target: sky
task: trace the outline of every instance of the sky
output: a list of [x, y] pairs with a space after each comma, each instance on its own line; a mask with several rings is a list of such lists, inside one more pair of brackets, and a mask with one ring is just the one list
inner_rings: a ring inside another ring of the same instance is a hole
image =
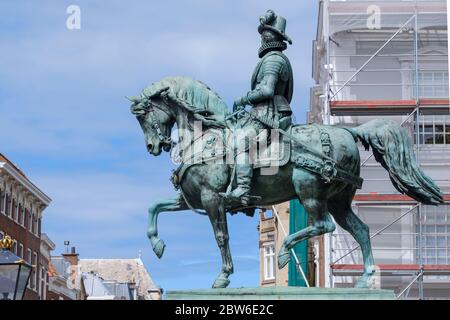
[[[141, 256], [155, 283], [165, 290], [210, 287], [220, 270], [221, 258], [208, 218], [188, 211], [177, 213], [162, 213], [159, 218], [159, 234], [167, 246], [162, 259], [156, 258], [146, 237], [147, 209], [151, 201], [176, 195], [169, 178], [174, 167], [167, 153], [155, 158], [146, 151], [143, 134], [137, 121], [131, 114], [126, 96], [139, 94], [146, 86], [167, 76], [187, 76], [203, 81], [221, 96], [231, 108], [232, 102], [249, 90], [251, 74], [258, 61], [257, 52], [260, 40], [257, 30], [260, 15], [270, 8], [287, 19], [286, 33], [294, 40], [286, 52], [292, 63], [295, 83], [292, 107], [297, 123], [304, 123], [309, 101], [309, 90], [313, 83], [311, 76], [311, 47], [316, 31], [318, 1], [208, 0], [176, 1], [54, 0], [30, 1], [0, 1], [0, 151], [26, 173], [30, 180], [51, 197], [53, 203], [44, 211], [43, 230], [57, 245], [54, 256], [64, 252], [63, 242], [68, 239], [82, 258], [136, 258]], [[228, 218], [231, 251], [233, 256], [235, 273], [230, 277], [230, 287], [259, 286], [258, 216], [233, 215]], [[71, 4], [80, 6], [81, 29], [68, 29], [66, 23], [70, 15], [66, 11]]]

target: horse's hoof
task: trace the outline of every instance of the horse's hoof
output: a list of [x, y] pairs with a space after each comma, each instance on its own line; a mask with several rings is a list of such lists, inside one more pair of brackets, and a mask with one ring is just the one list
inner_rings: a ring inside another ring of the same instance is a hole
[[355, 285], [355, 288], [366, 289], [371, 289], [375, 287], [375, 275], [373, 274], [363, 274], [358, 280]]
[[359, 279], [356, 284], [355, 287], [356, 288], [362, 289], [366, 289], [370, 288], [370, 287], [367, 282], [368, 281], [362, 281], [362, 279]]
[[282, 269], [287, 265], [290, 260], [290, 252], [283, 249], [279, 252], [278, 256], [277, 261], [278, 259], [278, 269]]
[[228, 278], [220, 277], [218, 277], [214, 282], [212, 288], [216, 289], [219, 288], [225, 288], [229, 285], [230, 281]]
[[158, 258], [161, 258], [164, 252], [165, 246], [165, 244], [163, 240], [159, 239], [153, 246], [153, 250], [154, 252]]

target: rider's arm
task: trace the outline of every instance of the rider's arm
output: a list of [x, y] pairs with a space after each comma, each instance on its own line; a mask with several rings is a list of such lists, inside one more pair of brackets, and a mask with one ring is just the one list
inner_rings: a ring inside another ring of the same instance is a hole
[[278, 79], [278, 75], [276, 74], [270, 73], [265, 75], [263, 79], [255, 88], [255, 89], [247, 93], [247, 97], [248, 101], [252, 104], [256, 104], [260, 102], [264, 101], [273, 97], [275, 92], [275, 87], [277, 83]]
[[247, 93], [247, 95], [241, 98], [238, 104], [240, 105], [255, 104], [264, 101], [273, 97], [275, 92], [275, 88], [281, 74], [282, 74], [285, 62], [284, 59], [276, 55], [271, 56], [266, 58], [266, 59], [261, 67], [261, 71], [264, 75], [262, 80], [257, 84], [255, 88]]

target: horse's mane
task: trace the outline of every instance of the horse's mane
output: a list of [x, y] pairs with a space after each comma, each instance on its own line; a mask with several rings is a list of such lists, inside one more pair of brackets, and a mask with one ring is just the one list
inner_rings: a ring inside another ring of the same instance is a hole
[[159, 81], [154, 83], [143, 90], [143, 95], [150, 96], [159, 91], [168, 87], [171, 93], [175, 95], [179, 99], [183, 100], [197, 109], [208, 111], [216, 115], [224, 116], [228, 111], [227, 106], [217, 93], [213, 91], [206, 85], [200, 81], [189, 78], [187, 77], [178, 76], [174, 77], [167, 77]]

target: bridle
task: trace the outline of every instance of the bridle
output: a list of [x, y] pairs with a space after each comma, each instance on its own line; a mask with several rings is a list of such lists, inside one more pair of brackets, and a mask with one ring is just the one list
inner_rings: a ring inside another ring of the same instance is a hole
[[211, 118], [206, 114], [202, 114], [202, 110], [198, 110], [190, 103], [171, 94], [168, 86], [160, 89], [151, 95], [142, 95], [140, 99], [135, 98], [129, 99], [134, 102], [134, 104], [131, 109], [132, 113], [139, 117], [140, 116], [149, 115], [152, 127], [156, 132], [160, 141], [164, 143], [163, 149], [166, 151], [170, 151], [175, 145], [170, 136], [166, 136], [161, 130], [160, 125], [155, 114], [155, 109], [159, 109], [165, 113], [170, 117], [172, 116], [168, 111], [163, 109], [159, 105], [152, 102], [151, 98], [155, 96], [160, 96], [163, 101], [166, 105], [169, 105], [169, 99], [176, 103], [180, 107], [188, 112], [193, 118], [195, 120], [201, 121], [205, 126], [212, 127], [225, 128], [226, 124], [218, 120]]
[[165, 143], [170, 144], [168, 145], [172, 144], [172, 140], [170, 136], [166, 136], [161, 130], [160, 125], [155, 115], [154, 107], [155, 108], [157, 108], [165, 113], [170, 116], [170, 114], [165, 110], [164, 110], [157, 105], [155, 104], [149, 99], [148, 101], [149, 103], [148, 114], [150, 118], [151, 122], [152, 128], [154, 128], [157, 134], [159, 139]]
[[148, 114], [151, 124], [151, 128], [155, 130], [158, 137], [163, 144], [163, 148], [166, 152], [171, 150], [174, 143], [170, 136], [165, 135], [162, 131], [159, 123], [155, 114], [155, 109], [161, 110], [169, 116], [171, 116], [169, 112], [160, 107], [159, 105], [152, 102], [150, 97], [143, 97], [146, 99], [143, 101], [141, 100], [133, 109], [133, 113], [138, 116], [144, 116]]

